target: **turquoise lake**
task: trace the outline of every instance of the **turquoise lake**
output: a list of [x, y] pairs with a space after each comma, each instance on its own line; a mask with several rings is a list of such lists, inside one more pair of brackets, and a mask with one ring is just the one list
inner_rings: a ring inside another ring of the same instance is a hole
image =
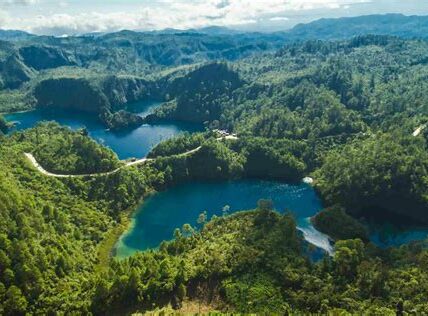
[[256, 208], [258, 199], [271, 199], [274, 203], [275, 209], [280, 212], [288, 211], [294, 214], [298, 222], [299, 229], [303, 232], [306, 239], [317, 246], [330, 251], [332, 250], [327, 237], [315, 230], [309, 222], [309, 217], [314, 215], [322, 208], [321, 203], [314, 190], [308, 184], [292, 185], [273, 181], [251, 180], [242, 180], [227, 182], [198, 182], [178, 186], [151, 196], [144, 202], [133, 216], [130, 229], [121, 237], [115, 248], [115, 255], [120, 259], [131, 255], [137, 251], [158, 247], [162, 241], [172, 239], [175, 228], [181, 228], [183, 224], [190, 223], [193, 227], [197, 226], [197, 219], [199, 214], [206, 210], [209, 219], [214, 215], [222, 216], [223, 208], [227, 205], [229, 209], [228, 213]]
[[[145, 157], [153, 147], [162, 141], [170, 138], [185, 131], [194, 132], [203, 130], [202, 126], [198, 124], [176, 122], [165, 124], [147, 125], [143, 125], [133, 130], [117, 132], [106, 130], [105, 126], [97, 119], [96, 114], [80, 113], [58, 109], [39, 109], [29, 112], [14, 113], [5, 115], [6, 120], [17, 123], [15, 129], [19, 130], [29, 128], [34, 126], [41, 121], [56, 121], [62, 125], [65, 125], [75, 129], [86, 127], [90, 136], [98, 142], [109, 147], [118, 154], [119, 159], [125, 159], [133, 157], [140, 158]], [[162, 103], [152, 101], [136, 102], [128, 106], [127, 110], [145, 116]]]
[[[209, 216], [222, 214], [222, 210], [225, 205], [230, 205], [229, 213], [255, 208], [258, 200], [262, 198], [273, 200], [277, 210], [281, 212], [287, 209], [293, 212], [297, 220], [299, 229], [303, 234], [306, 240], [320, 248], [331, 252], [332, 248], [327, 237], [315, 230], [309, 221], [309, 217], [313, 216], [322, 208], [319, 200], [314, 190], [308, 184], [292, 185], [272, 181], [250, 180], [214, 183], [197, 183], [182, 185], [154, 195], [146, 200], [138, 209], [133, 216], [132, 227], [121, 237], [116, 246], [115, 252], [118, 257], [125, 257], [137, 251], [158, 247], [161, 241], [171, 239], [175, 228], [181, 227], [185, 222], [195, 226], [198, 215], [203, 211], [207, 211]], [[82, 113], [60, 110], [46, 110], [39, 109], [29, 112], [16, 113], [4, 115], [6, 119], [17, 123], [15, 129], [19, 130], [32, 127], [41, 121], [51, 120], [70, 127], [74, 129], [86, 127], [91, 137], [100, 143], [110, 147], [122, 159], [133, 157], [141, 158], [146, 156], [153, 147], [160, 142], [185, 131], [194, 132], [203, 130], [202, 126], [188, 123], [172, 122], [167, 124], [145, 125], [133, 130], [118, 133], [109, 131], [99, 122], [94, 114]], [[385, 219], [381, 225], [373, 225], [370, 236], [372, 241], [381, 247], [396, 246], [415, 240], [425, 239], [428, 235], [428, 228], [400, 228], [394, 223], [387, 223]], [[127, 110], [145, 116], [161, 103], [146, 101], [128, 105]]]

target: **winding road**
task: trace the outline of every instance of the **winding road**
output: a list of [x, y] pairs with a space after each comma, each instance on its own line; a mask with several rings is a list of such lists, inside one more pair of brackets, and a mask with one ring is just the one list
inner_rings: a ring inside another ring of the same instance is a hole
[[122, 169], [131, 166], [143, 164], [149, 161], [153, 161], [155, 159], [145, 158], [144, 158], [130, 162], [128, 162], [116, 169], [108, 172], [95, 173], [91, 174], [84, 174], [74, 175], [58, 174], [52, 173], [44, 169], [37, 161], [34, 156], [30, 153], [24, 153], [24, 154], [27, 158], [38, 171], [43, 174], [47, 176], [61, 178], [87, 177], [98, 176], [103, 176], [110, 175], [116, 173]]
[[[111, 171], [98, 173], [86, 174], [73, 175], [67, 174], [58, 174], [50, 172], [44, 169], [38, 162], [34, 156], [30, 153], [23, 153], [26, 157], [37, 170], [41, 173], [47, 176], [59, 178], [67, 178], [88, 177], [105, 176], [117, 173], [122, 169], [133, 166], [140, 165], [144, 164], [151, 161], [156, 160], [152, 158], [144, 158], [133, 161], [127, 162], [123, 165], [116, 169]], [[172, 156], [180, 157], [187, 156], [192, 154], [200, 150], [202, 146], [198, 146], [198, 147], [183, 153]], [[236, 140], [239, 138], [231, 134], [226, 136], [217, 138], [217, 142], [225, 139], [230, 140]]]

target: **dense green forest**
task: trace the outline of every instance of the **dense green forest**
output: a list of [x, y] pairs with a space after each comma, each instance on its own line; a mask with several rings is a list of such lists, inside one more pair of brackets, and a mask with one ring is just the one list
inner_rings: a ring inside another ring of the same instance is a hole
[[[173, 241], [163, 243], [158, 250], [140, 253], [122, 261], [113, 260], [109, 263], [101, 261], [103, 244], [121, 221], [121, 213], [150, 190], [163, 188], [169, 176], [155, 166], [125, 169], [117, 174], [93, 179], [68, 179], [60, 180], [43, 176], [33, 170], [21, 152], [34, 150], [38, 145], [33, 135], [39, 134], [40, 140], [50, 139], [52, 134], [42, 132], [49, 126], [56, 130], [55, 137], [80, 137], [82, 132], [75, 132], [53, 125], [41, 125], [34, 129], [3, 138], [0, 147], [2, 168], [0, 201], [2, 224], [0, 254], [2, 313], [8, 315], [61, 312], [103, 315], [152, 310], [187, 310], [193, 306], [207, 310], [271, 313], [300, 312], [370, 312], [376, 314], [394, 314], [397, 308], [418, 313], [427, 313], [426, 260], [428, 253], [423, 244], [413, 244], [396, 249], [381, 250], [358, 239], [336, 241], [334, 258], [326, 257], [318, 263], [312, 263], [305, 254], [305, 244], [296, 229], [293, 217], [287, 214], [280, 215], [272, 210], [270, 201], [260, 201], [256, 210], [208, 220], [203, 217], [197, 221], [204, 228], [199, 231], [192, 225], [186, 225], [175, 231]], [[217, 170], [216, 166], [228, 165], [232, 173], [238, 160], [225, 145], [208, 141], [203, 152], [216, 152], [218, 162], [208, 163], [206, 170]]]
[[[122, 163], [114, 152], [91, 139], [86, 129], [72, 130], [52, 122], [42, 123], [31, 129], [9, 133], [9, 123], [0, 117], [0, 315], [42, 314], [128, 314], [135, 312], [177, 310], [183, 312], [212, 311], [250, 313], [311, 313], [395, 315], [405, 313], [428, 314], [428, 252], [425, 240], [383, 250], [371, 242], [366, 222], [372, 218], [392, 216], [421, 225], [428, 224], [427, 105], [428, 43], [421, 39], [406, 39], [385, 35], [365, 35], [337, 41], [294, 41], [290, 34], [211, 34], [207, 32], [140, 33], [127, 31], [97, 36], [58, 38], [32, 36], [24, 33], [1, 33], [0, 58], [0, 112], [46, 107], [66, 108], [97, 116], [110, 129], [132, 128], [141, 124], [177, 120], [204, 123], [206, 132], [185, 134], [158, 144], [147, 157], [157, 159], [107, 175], [61, 179], [43, 176], [25, 158], [24, 153], [32, 153], [46, 170], [63, 174], [98, 173], [117, 169]], [[276, 213], [269, 201], [261, 200], [255, 209], [210, 219], [203, 215], [180, 228], [157, 249], [138, 253], [124, 260], [112, 259], [111, 250], [117, 238], [127, 228], [130, 212], [149, 194], [188, 181], [248, 178], [278, 179], [296, 184], [306, 175], [311, 176], [325, 208], [311, 220], [316, 228], [334, 238], [334, 254], [315, 263], [308, 254], [309, 247], [297, 229], [293, 215]], [[148, 99], [163, 101], [163, 105], [145, 119], [125, 111], [127, 103]], [[398, 29], [403, 17], [395, 16], [386, 33], [400, 35], [418, 21], [405, 19], [405, 27]], [[328, 36], [332, 21], [318, 21], [327, 37], [340, 38], [356, 32], [354, 28]], [[214, 129], [224, 129], [237, 134], [237, 139], [220, 139]], [[368, 28], [377, 34], [381, 23], [372, 17], [366, 17]], [[311, 39], [311, 33], [299, 25], [292, 32], [304, 32]]]
[[72, 132], [69, 128], [60, 126], [56, 123], [50, 122], [48, 123], [41, 123], [37, 128], [30, 130], [21, 136], [23, 140], [31, 142], [34, 146], [32, 152], [38, 161], [42, 162], [44, 168], [49, 171], [62, 174], [87, 174], [101, 172], [111, 171], [119, 167], [120, 164], [116, 155], [113, 151], [99, 145], [93, 140], [89, 138], [85, 129], [81, 129], [77, 132]]

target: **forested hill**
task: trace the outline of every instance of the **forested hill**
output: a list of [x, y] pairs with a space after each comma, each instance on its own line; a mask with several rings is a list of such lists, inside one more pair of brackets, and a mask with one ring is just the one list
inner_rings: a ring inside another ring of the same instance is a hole
[[400, 14], [386, 14], [384, 15], [372, 15], [332, 19], [322, 19], [306, 24], [300, 24], [296, 26], [288, 32], [289, 39], [296, 40], [321, 39], [327, 40], [332, 39], [345, 39], [355, 36], [368, 34], [383, 35], [391, 35], [406, 38], [428, 38], [428, 16], [407, 16]]
[[[339, 19], [319, 20], [306, 25], [299, 25], [287, 32], [268, 33], [248, 33], [213, 27], [204, 29], [183, 31], [169, 30], [154, 32], [142, 32], [124, 31], [106, 34], [92, 34], [81, 36], [59, 38], [48, 36], [38, 36], [18, 31], [0, 31], [0, 112], [16, 111], [51, 105], [94, 113], [110, 128], [128, 128], [142, 124], [142, 119], [128, 113], [115, 113], [123, 108], [125, 104], [145, 98], [157, 98], [161, 100], [169, 100], [164, 90], [158, 91], [156, 84], [172, 73], [192, 71], [196, 66], [213, 61], [224, 61], [235, 63], [243, 59], [270, 54], [282, 48], [307, 39], [329, 39], [346, 38], [367, 33], [392, 35], [415, 38], [425, 38], [428, 22], [426, 17], [394, 15], [381, 15]], [[308, 45], [315, 49], [319, 48], [312, 43]]]
[[[287, 42], [285, 35], [235, 34], [213, 29], [200, 32], [139, 33], [126, 31], [112, 34], [64, 38], [36, 37], [20, 33], [3, 33], [10, 41], [0, 41], [0, 112], [40, 106], [63, 107], [101, 117], [107, 125], [127, 125], [135, 119], [120, 109], [127, 103], [152, 97], [165, 102], [149, 119], [178, 120], [204, 123], [209, 129], [204, 133], [185, 134], [161, 143], [149, 154], [157, 160], [98, 177], [56, 178], [42, 176], [26, 159], [23, 153], [32, 153], [47, 170], [70, 174], [82, 174], [112, 170], [122, 164], [113, 152], [90, 139], [86, 129], [74, 131], [53, 123], [42, 123], [31, 129], [7, 134], [9, 125], [0, 115], [0, 315], [46, 314], [119, 315], [177, 310], [194, 313], [201, 310], [234, 313], [284, 314], [291, 313], [401, 315], [408, 313], [428, 315], [428, 252], [426, 242], [411, 243], [398, 248], [382, 249], [370, 242], [366, 225], [377, 217], [386, 219], [394, 217], [426, 227], [428, 223], [428, 128], [428, 46], [424, 39], [408, 39], [387, 35], [363, 35], [336, 41], [315, 40]], [[306, 247], [291, 215], [274, 213], [270, 201], [261, 200], [255, 210], [213, 218], [210, 222], [202, 212], [196, 230], [189, 224], [177, 229], [172, 241], [162, 243], [158, 249], [139, 253], [121, 261], [110, 258], [110, 253], [117, 239], [127, 227], [129, 213], [141, 199], [154, 192], [185, 182], [245, 178], [263, 178], [297, 182], [307, 175], [313, 177], [314, 185], [326, 209], [312, 219], [316, 227], [335, 239], [335, 255], [314, 264], [306, 254]], [[216, 133], [210, 129], [225, 128], [239, 137], [219, 141]], [[179, 155], [196, 148], [191, 155]]]
[[[418, 137], [411, 136], [415, 129], [426, 123], [428, 118], [426, 89], [428, 43], [420, 40], [405, 40], [391, 36], [367, 35], [344, 41], [311, 41], [287, 45], [277, 53], [245, 58], [229, 66], [216, 66], [223, 79], [208, 84], [194, 85], [191, 81], [196, 72], [190, 72], [184, 77], [189, 84], [182, 87], [179, 95], [156, 111], [152, 117], [204, 122], [212, 128], [228, 129], [239, 134], [242, 143], [244, 136], [252, 139], [234, 149], [241, 152], [246, 158], [245, 170], [247, 174], [259, 176], [275, 175], [286, 178], [292, 174], [299, 175], [317, 170], [318, 185], [327, 206], [341, 205], [350, 214], [360, 217], [380, 210], [384, 214], [389, 212], [428, 223], [428, 202], [425, 184], [427, 156], [425, 152], [426, 142], [423, 133]], [[210, 67], [200, 67], [196, 73], [198, 78], [207, 78]], [[261, 170], [253, 167], [269, 158], [268, 169]], [[282, 151], [285, 147], [289, 152], [285, 155]]]

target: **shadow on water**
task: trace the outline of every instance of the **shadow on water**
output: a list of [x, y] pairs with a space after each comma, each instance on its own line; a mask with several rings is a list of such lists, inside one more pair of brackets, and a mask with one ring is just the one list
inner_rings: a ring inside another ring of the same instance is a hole
[[363, 222], [368, 226], [371, 241], [381, 247], [399, 246], [414, 241], [427, 239], [428, 235], [428, 227], [421, 226], [417, 221], [408, 217], [400, 215], [378, 207], [373, 207], [365, 209], [362, 214]]
[[[192, 132], [203, 131], [203, 126], [199, 124], [186, 123], [180, 122], [171, 122], [163, 124], [149, 125], [145, 124], [135, 129], [131, 129], [122, 131], [109, 131], [105, 127], [98, 119], [97, 114], [58, 109], [38, 109], [28, 112], [14, 113], [5, 115], [5, 118], [9, 121], [18, 123], [13, 130], [20, 130], [33, 127], [38, 123], [42, 121], [56, 121], [62, 125], [68, 126], [73, 129], [77, 129], [85, 127], [88, 131], [90, 136], [98, 142], [109, 147], [116, 152], [120, 159], [125, 159], [133, 157], [141, 158], [146, 156], [152, 148], [161, 142], [185, 131]], [[159, 105], [159, 102], [149, 101], [145, 101], [128, 105], [128, 108], [141, 115], [146, 115]]]
[[[156, 194], [148, 198], [137, 210], [133, 217], [130, 229], [121, 237], [116, 246], [115, 253], [117, 257], [123, 258], [131, 255], [135, 252], [158, 247], [162, 241], [172, 239], [175, 228], [180, 228], [187, 223], [195, 226], [199, 214], [206, 210], [209, 219], [214, 215], [221, 217], [226, 209], [228, 214], [243, 210], [255, 209], [258, 199], [271, 199], [274, 203], [275, 208], [280, 212], [291, 211], [297, 219], [300, 230], [306, 230], [312, 227], [309, 221], [304, 220], [321, 210], [321, 203], [312, 187], [306, 184], [292, 185], [274, 181], [252, 180], [241, 180], [225, 182], [200, 182], [184, 184]], [[319, 245], [325, 241], [314, 240]], [[313, 238], [321, 237], [320, 235], [312, 234]]]

